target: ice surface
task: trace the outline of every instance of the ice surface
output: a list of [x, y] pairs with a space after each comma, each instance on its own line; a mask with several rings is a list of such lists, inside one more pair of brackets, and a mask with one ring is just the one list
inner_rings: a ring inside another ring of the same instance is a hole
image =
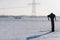
[[[20, 19], [8, 18], [0, 18], [0, 40], [59, 40], [60, 38], [60, 21], [58, 17], [56, 22], [55, 20], [55, 29], [56, 31], [52, 33], [48, 33], [51, 31], [51, 26], [50, 21], [48, 21], [46, 17], [44, 18], [45, 17], [41, 18], [43, 17], [35, 18], [30, 18], [32, 17], [28, 18], [30, 17], [24, 17]], [[26, 39], [30, 37], [34, 37], [31, 39]], [[35, 38], [34, 39], [35, 36], [39, 36]]]

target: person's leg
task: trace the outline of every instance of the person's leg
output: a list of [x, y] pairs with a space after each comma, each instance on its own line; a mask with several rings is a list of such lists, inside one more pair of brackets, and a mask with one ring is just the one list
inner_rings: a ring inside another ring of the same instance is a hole
[[51, 23], [52, 27], [51, 31], [54, 32], [55, 31], [54, 24], [54, 20], [52, 20]]

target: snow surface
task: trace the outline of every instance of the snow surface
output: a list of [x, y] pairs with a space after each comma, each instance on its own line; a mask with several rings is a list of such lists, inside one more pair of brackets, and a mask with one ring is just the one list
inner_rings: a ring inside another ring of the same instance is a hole
[[58, 16], [57, 21], [55, 21], [55, 32], [50, 32], [51, 30], [51, 26], [50, 21], [47, 20], [47, 17], [42, 17], [44, 18], [40, 17], [42, 18], [33, 18], [29, 17], [31, 18], [27, 17], [24, 17], [20, 19], [15, 19], [11, 17], [12, 18], [0, 18], [0, 40], [59, 40], [60, 38], [60, 20]]

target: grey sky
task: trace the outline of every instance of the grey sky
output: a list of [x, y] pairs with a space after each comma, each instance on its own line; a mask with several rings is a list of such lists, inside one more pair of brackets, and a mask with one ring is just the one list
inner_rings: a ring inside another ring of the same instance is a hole
[[27, 1], [26, 3], [26, 0], [0, 0], [0, 7], [10, 7], [19, 6], [26, 5]]
[[[0, 0], [0, 15], [3, 15], [4, 14], [4, 15], [31, 15], [32, 14], [31, 11], [32, 11], [32, 6], [31, 5], [28, 5], [29, 3], [32, 3], [32, 0]], [[37, 15], [47, 15], [52, 12], [55, 13], [56, 15], [60, 16], [60, 0], [35, 0], [36, 1], [36, 3], [40, 3], [41, 4], [36, 6], [36, 11], [38, 12], [36, 13]], [[16, 6], [18, 9], [16, 9]], [[15, 9], [12, 9], [12, 8], [15, 8]], [[6, 8], [5, 10], [4, 8]], [[7, 9], [8, 7], [9, 9]], [[21, 7], [22, 7], [22, 8]], [[24, 8], [25, 7], [25, 8]], [[10, 9], [11, 8], [11, 9]]]

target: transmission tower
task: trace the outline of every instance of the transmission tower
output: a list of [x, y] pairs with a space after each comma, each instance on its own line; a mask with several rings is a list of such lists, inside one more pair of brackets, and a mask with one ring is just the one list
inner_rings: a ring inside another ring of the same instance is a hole
[[32, 16], [36, 16], [36, 5], [40, 4], [39, 3], [35, 3], [35, 0], [32, 1], [34, 2], [28, 4], [31, 5], [32, 5]]

